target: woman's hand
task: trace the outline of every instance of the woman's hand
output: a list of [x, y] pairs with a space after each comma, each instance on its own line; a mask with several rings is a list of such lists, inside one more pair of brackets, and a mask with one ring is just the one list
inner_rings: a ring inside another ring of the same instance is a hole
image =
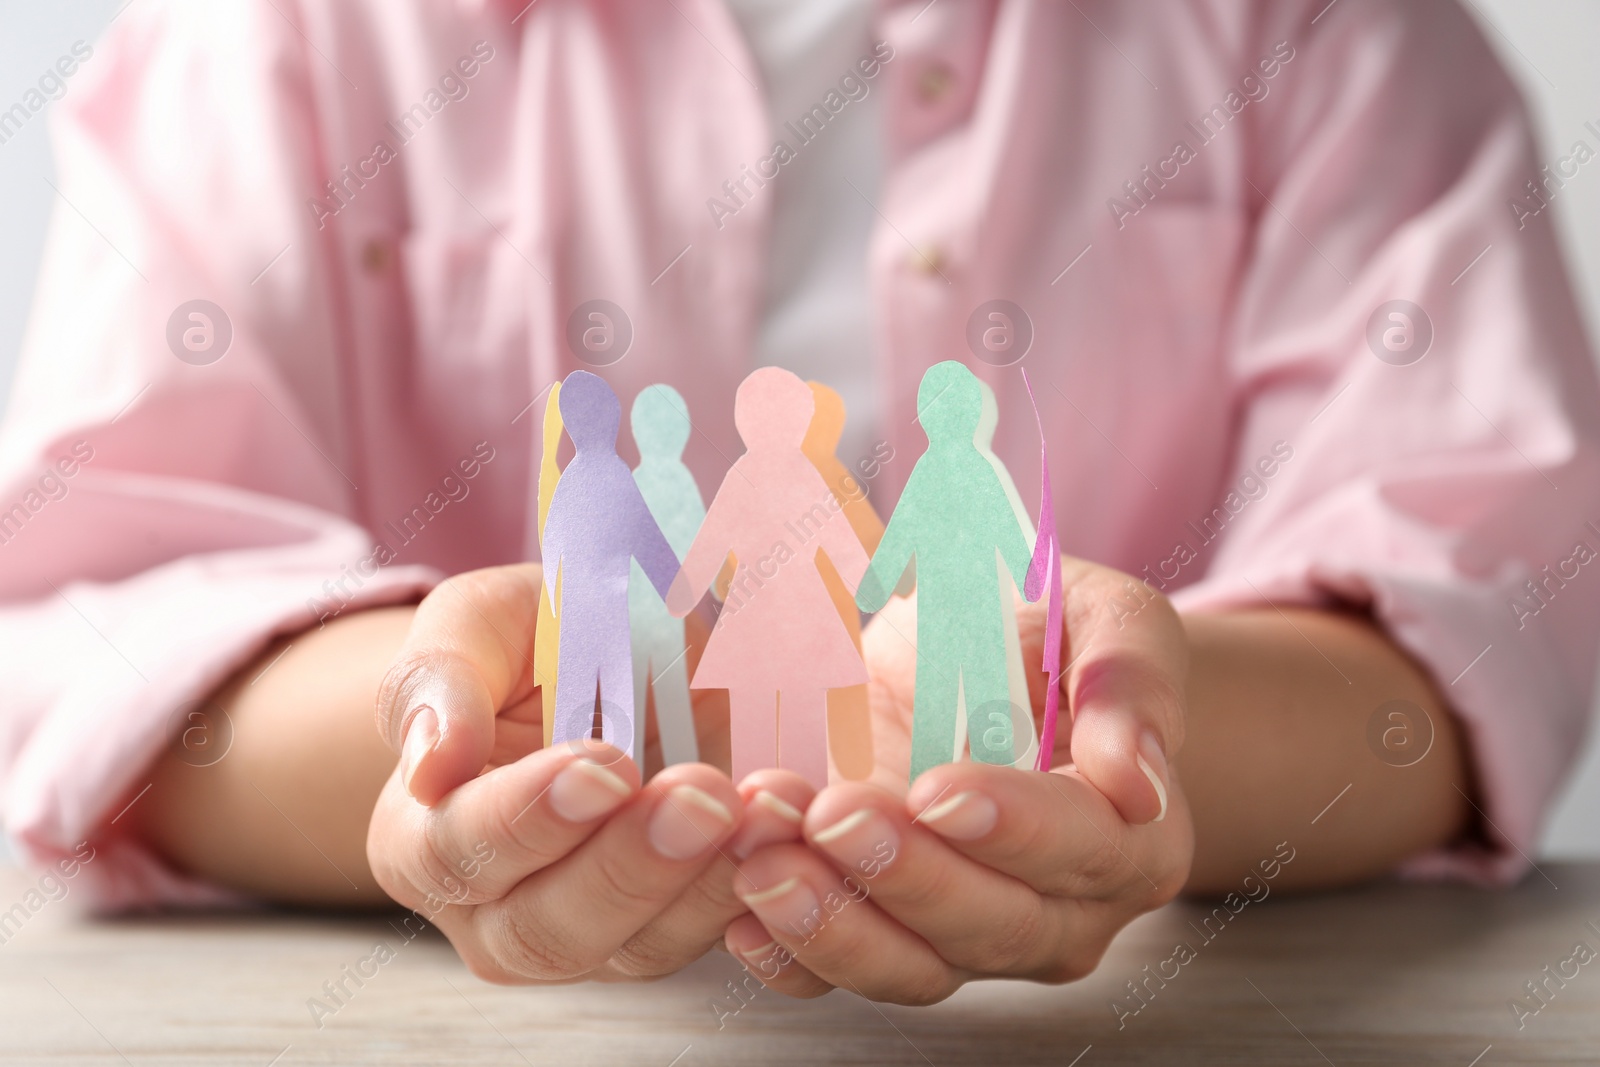
[[[904, 795], [916, 658], [913, 602], [893, 601], [864, 634], [872, 687], [876, 770], [871, 782], [835, 784], [818, 795], [805, 815], [804, 842], [762, 847], [741, 864], [736, 889], [752, 913], [730, 924], [725, 942], [769, 986], [797, 996], [817, 996], [836, 986], [879, 1000], [920, 1005], [940, 1000], [974, 977], [1018, 977], [1050, 982], [1070, 981], [1092, 971], [1116, 933], [1133, 918], [1170, 900], [1187, 880], [1194, 838], [1185, 797], [1169, 768], [1183, 741], [1188, 647], [1183, 626], [1166, 600], [1141, 583], [1131, 599], [1126, 574], [1064, 558], [1065, 624], [1063, 711], [1050, 774], [964, 762], [932, 768]], [[1044, 606], [1021, 610], [1025, 661], [1038, 663]]]
[[[735, 894], [733, 863], [764, 844], [795, 840], [812, 791], [798, 775], [772, 770], [752, 775], [737, 790], [724, 773], [706, 764], [674, 765], [640, 788], [641, 773], [628, 756], [600, 743], [580, 742], [539, 751], [542, 709], [531, 659], [541, 570], [534, 564], [460, 574], [440, 586], [419, 606], [409, 634], [378, 695], [378, 730], [400, 754], [399, 766], [383, 788], [370, 824], [367, 856], [383, 890], [440, 927], [475, 974], [498, 983], [641, 978], [670, 974], [710, 949], [744, 907]], [[726, 750], [726, 738], [702, 729], [702, 743]]]

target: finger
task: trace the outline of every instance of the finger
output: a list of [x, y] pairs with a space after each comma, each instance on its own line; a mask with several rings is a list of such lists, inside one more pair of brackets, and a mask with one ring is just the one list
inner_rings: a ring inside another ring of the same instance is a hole
[[907, 815], [905, 802], [881, 789], [847, 782], [821, 792], [806, 816], [806, 836], [816, 850], [832, 859], [840, 870], [867, 886], [872, 904], [928, 942], [943, 960], [959, 968], [983, 974], [1033, 977], [1057, 966], [1068, 938], [1071, 907], [1045, 896], [1025, 882], [968, 857]]
[[419, 606], [402, 649], [379, 688], [376, 722], [380, 733], [400, 754], [401, 779], [409, 792], [425, 804], [436, 803], [445, 793], [482, 772], [493, 748], [497, 712], [533, 696], [535, 681], [531, 654], [542, 569], [536, 563], [479, 570], [445, 580]]
[[1179, 821], [1157, 828], [1130, 828], [1100, 790], [1072, 771], [1040, 773], [966, 762], [931, 768], [912, 785], [903, 809], [918, 828], [930, 831], [970, 859], [1017, 879], [1041, 893], [1083, 900], [1129, 899], [1142, 910], [1172, 897], [1181, 887], [1189, 862], [1190, 839], [1178, 830]]
[[369, 835], [369, 858], [382, 886], [403, 903], [415, 905], [415, 898], [443, 900], [455, 904], [475, 904], [499, 898], [532, 873], [566, 856], [596, 830], [602, 818], [624, 805], [639, 789], [640, 775], [627, 755], [601, 742], [580, 741], [538, 752], [467, 782], [430, 808], [396, 792], [385, 791]]
[[819, 978], [795, 960], [792, 954], [774, 940], [757, 917], [745, 913], [728, 924], [724, 939], [730, 953], [767, 987], [795, 998], [808, 999], [824, 995], [835, 987]]
[[724, 774], [704, 764], [681, 764], [665, 769], [567, 858], [528, 877], [503, 898], [475, 908], [471, 920], [477, 935], [490, 950], [492, 970], [483, 976], [501, 980], [564, 980], [588, 974], [611, 959], [618, 949], [694, 882], [718, 855], [743, 811], [739, 795]]
[[1072, 712], [1071, 755], [1077, 770], [1106, 796], [1129, 823], [1142, 824], [1165, 818], [1170, 801], [1170, 762], [1181, 746], [1184, 734], [1184, 696], [1188, 667], [1187, 638], [1177, 614], [1165, 598], [1147, 586], [1141, 586], [1138, 611], [1127, 609], [1129, 577], [1118, 572], [1064, 557], [1065, 629], [1073, 646], [1062, 654], [1071, 665], [1062, 679], [1062, 692]]
[[902, 1004], [931, 1004], [943, 999], [958, 988], [965, 977], [941, 958], [924, 939], [887, 915], [868, 898], [869, 889], [853, 875], [841, 875], [828, 861], [803, 845], [788, 844], [762, 849], [741, 865], [740, 874], [759, 889], [740, 888], [740, 896], [772, 938], [819, 979], [868, 998]]
[[814, 791], [807, 781], [794, 772], [768, 768], [751, 774], [737, 787], [744, 809], [738, 828], [698, 878], [623, 944], [609, 962], [608, 969], [620, 976], [636, 978], [671, 974], [708, 951], [735, 918], [747, 911], [734, 891], [734, 859], [742, 859], [764, 845], [800, 840], [804, 806], [809, 804]]
[[741, 825], [729, 843], [728, 851], [737, 860], [745, 859], [759, 848], [769, 845], [800, 840], [804, 812], [815, 795], [815, 790], [808, 781], [795, 772], [776, 769], [762, 769], [747, 775], [738, 788], [745, 810]]

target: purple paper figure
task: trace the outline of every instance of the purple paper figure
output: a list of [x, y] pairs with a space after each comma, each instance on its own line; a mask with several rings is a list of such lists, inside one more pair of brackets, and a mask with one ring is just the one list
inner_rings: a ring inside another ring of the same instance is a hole
[[554, 744], [592, 737], [597, 687], [601, 707], [603, 740], [625, 753], [633, 752], [635, 720], [629, 616], [630, 560], [637, 560], [653, 587], [665, 599], [678, 570], [678, 559], [645, 504], [630, 469], [615, 451], [621, 410], [617, 396], [603, 380], [589, 372], [575, 371], [564, 380], [559, 397], [560, 414], [576, 451], [558, 483], [549, 508], [543, 543], [545, 573], [560, 576], [560, 643], [556, 682]]

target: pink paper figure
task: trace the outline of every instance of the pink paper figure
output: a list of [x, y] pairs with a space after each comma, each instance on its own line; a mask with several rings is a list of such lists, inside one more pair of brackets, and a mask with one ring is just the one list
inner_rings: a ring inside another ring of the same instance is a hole
[[591, 737], [597, 689], [602, 711], [602, 739], [626, 753], [633, 752], [635, 717], [629, 618], [630, 560], [636, 559], [655, 589], [665, 598], [678, 571], [678, 560], [645, 504], [629, 468], [615, 451], [621, 409], [617, 396], [601, 378], [578, 370], [563, 380], [558, 407], [576, 454], [563, 471], [552, 498], [544, 532], [543, 550], [546, 575], [559, 575], [561, 636], [556, 679], [554, 744]]
[[731, 553], [738, 563], [727, 596], [692, 682], [693, 688], [725, 688], [730, 692], [732, 773], [736, 781], [755, 770], [775, 766], [794, 770], [820, 789], [827, 784], [828, 764], [826, 728], [828, 690], [864, 684], [869, 676], [817, 568], [820, 550], [853, 595], [868, 564], [868, 555], [825, 481], [801, 448], [815, 409], [811, 387], [789, 371], [768, 367], [749, 374], [736, 393], [735, 422], [747, 449], [723, 480], [667, 598], [670, 611], [680, 617], [690, 612]]

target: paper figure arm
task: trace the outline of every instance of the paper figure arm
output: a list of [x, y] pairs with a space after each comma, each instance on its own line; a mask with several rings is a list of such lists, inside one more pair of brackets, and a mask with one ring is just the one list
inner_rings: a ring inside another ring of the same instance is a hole
[[915, 547], [911, 533], [919, 523], [916, 508], [920, 498], [917, 474], [915, 469], [875, 551], [857, 589], [857, 605], [862, 611], [875, 612], [884, 606], [913, 559]]
[[632, 554], [661, 597], [665, 600], [679, 571], [679, 561], [637, 488], [633, 486], [631, 506], [633, 517]]
[[738, 487], [730, 483], [735, 473], [731, 472], [715, 496], [666, 596], [667, 609], [673, 616], [682, 618], [692, 610], [717, 576], [732, 549], [733, 536], [741, 517], [742, 502], [738, 497]]
[[565, 535], [559, 524], [547, 522], [541, 540], [541, 562], [548, 586], [553, 590], [557, 588], [561, 562], [565, 547]]
[[564, 425], [559, 407], [559, 399], [561, 384], [559, 380], [550, 385], [542, 427], [542, 450], [538, 483], [538, 521], [541, 544], [551, 501], [561, 473], [557, 458], [560, 440], [564, 432]]
[[1036, 590], [1032, 596], [1027, 595], [1028, 577], [1035, 552], [1028, 544], [1023, 530], [997, 477], [990, 495], [992, 502], [990, 512], [995, 518], [994, 526], [997, 534], [997, 544], [1017, 589], [1023, 591], [1025, 600], [1029, 602], [1037, 601], [1041, 590]]
[[870, 558], [845, 512], [841, 510], [832, 513], [822, 524], [819, 532], [821, 550], [825, 552], [848, 590], [853, 595], [859, 587], [863, 577], [870, 566]]

